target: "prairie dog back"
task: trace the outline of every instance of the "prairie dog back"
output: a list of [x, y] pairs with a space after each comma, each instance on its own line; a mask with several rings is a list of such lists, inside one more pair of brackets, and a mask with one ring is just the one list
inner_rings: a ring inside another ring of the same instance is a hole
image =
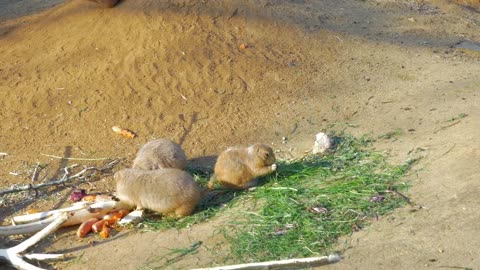
[[214, 170], [215, 175], [211, 179], [208, 184], [208, 188], [212, 189], [216, 179], [224, 186], [235, 189], [243, 189], [251, 187], [254, 183], [255, 178], [261, 176], [269, 174], [276, 170], [277, 166], [275, 163], [276, 159], [272, 149], [268, 145], [262, 144], [255, 144], [248, 147], [233, 147], [229, 148], [220, 154], [215, 165]]
[[170, 216], [180, 217], [190, 215], [194, 210], [202, 195], [202, 190], [194, 180], [190, 174], [181, 170], [172, 168], [165, 169], [153, 170], [149, 171], [136, 169], [124, 169], [115, 173], [114, 178], [116, 180], [117, 196], [121, 201], [138, 208], [145, 208]]
[[143, 145], [138, 152], [133, 162], [132, 168], [137, 169], [150, 170], [154, 170], [162, 168], [172, 168], [185, 169], [187, 162], [187, 158], [182, 148], [176, 143], [169, 139], [166, 138], [156, 139], [157, 140], [150, 141]]

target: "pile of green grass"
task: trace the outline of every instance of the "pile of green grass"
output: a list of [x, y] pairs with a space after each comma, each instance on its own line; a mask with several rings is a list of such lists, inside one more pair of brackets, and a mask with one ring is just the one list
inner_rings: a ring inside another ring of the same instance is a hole
[[[336, 151], [332, 154], [321, 157], [313, 156], [290, 162], [280, 162], [277, 173], [261, 180], [261, 184], [252, 191], [238, 192], [223, 191], [203, 202], [195, 214], [180, 220], [164, 219], [151, 219], [144, 222], [148, 227], [160, 229], [187, 227], [218, 215], [226, 209], [235, 208], [236, 217], [230, 223], [224, 231], [225, 237], [230, 241], [232, 258], [242, 258], [242, 262], [251, 261], [261, 261], [311, 256], [328, 253], [339, 236], [349, 234], [353, 231], [361, 228], [376, 218], [404, 204], [406, 200], [398, 193], [407, 188], [407, 184], [401, 182], [401, 178], [408, 170], [414, 161], [401, 165], [388, 165], [385, 155], [367, 149], [370, 142], [364, 138], [356, 139], [350, 136], [339, 137]], [[205, 183], [209, 176], [196, 173], [198, 181]]]

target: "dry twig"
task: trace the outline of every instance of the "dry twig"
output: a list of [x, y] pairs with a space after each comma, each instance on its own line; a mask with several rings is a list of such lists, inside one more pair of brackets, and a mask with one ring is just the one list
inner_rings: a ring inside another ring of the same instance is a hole
[[[68, 169], [79, 165], [73, 165], [69, 167], [64, 167], [65, 173], [61, 179], [47, 182], [36, 185], [30, 184], [12, 188], [7, 190], [0, 190], [0, 196], [7, 194], [14, 193], [31, 190], [38, 192], [38, 189], [46, 187], [64, 184], [69, 181], [79, 178], [83, 178], [87, 176], [91, 176], [98, 172], [103, 172], [109, 170], [121, 161], [118, 159], [116, 159], [99, 168], [95, 167], [86, 167], [79, 172], [69, 177], [69, 173]], [[91, 174], [87, 174], [87, 172], [92, 172]]]
[[328, 256], [308, 258], [297, 259], [293, 259], [277, 261], [272, 261], [256, 263], [242, 264], [227, 266], [214, 267], [210, 268], [206, 268], [194, 269], [195, 270], [235, 270], [258, 269], [294, 269], [310, 267], [319, 266], [334, 263], [340, 261], [340, 256], [336, 254], [333, 254]]
[[442, 126], [438, 129], [433, 131], [434, 134], [438, 133], [438, 132], [446, 129], [455, 125], [459, 124], [462, 121], [460, 120], [454, 122], [453, 123], [448, 125]]
[[60, 159], [70, 160], [85, 161], [95, 161], [108, 160], [112, 160], [112, 158], [78, 158], [64, 157], [52, 155], [41, 153], [40, 153], [41, 155], [53, 158]]
[[37, 162], [36, 166], [32, 175], [31, 182], [32, 180], [32, 183], [36, 181], [38, 177], [38, 170], [40, 166], [40, 164], [41, 163]]

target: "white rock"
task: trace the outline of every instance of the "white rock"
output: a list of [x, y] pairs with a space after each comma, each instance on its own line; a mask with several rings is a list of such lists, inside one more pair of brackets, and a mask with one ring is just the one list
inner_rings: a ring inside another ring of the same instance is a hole
[[317, 134], [316, 135], [316, 139], [312, 150], [313, 154], [325, 153], [325, 152], [333, 147], [333, 141], [327, 134], [323, 133], [319, 133]]

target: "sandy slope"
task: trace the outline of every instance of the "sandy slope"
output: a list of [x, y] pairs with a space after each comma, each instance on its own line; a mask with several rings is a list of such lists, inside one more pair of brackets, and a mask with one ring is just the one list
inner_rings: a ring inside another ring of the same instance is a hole
[[[66, 163], [45, 157], [41, 153], [72, 157], [123, 157], [127, 167], [139, 145], [150, 139], [165, 136], [179, 141], [191, 158], [215, 155], [227, 146], [261, 141], [274, 144], [281, 157], [297, 156], [311, 147], [313, 134], [332, 124], [356, 134], [382, 134], [400, 128], [404, 134], [395, 140], [381, 141], [375, 146], [390, 152], [394, 161], [404, 161], [415, 153], [425, 157], [408, 178], [414, 184], [408, 195], [425, 209], [413, 212], [407, 207], [381, 219], [370, 227], [341, 241], [338, 248], [345, 254], [345, 260], [330, 268], [347, 269], [417, 269], [442, 266], [480, 267], [480, 262], [475, 252], [480, 249], [478, 210], [479, 140], [479, 66], [477, 52], [454, 48], [462, 40], [480, 41], [480, 15], [445, 1], [266, 1], [180, 1], [126, 0], [114, 9], [103, 10], [86, 1], [70, 1], [36, 15], [5, 21], [0, 24], [0, 82], [1, 152], [8, 152], [8, 156], [1, 161], [0, 185], [5, 188], [14, 183], [28, 182], [32, 167], [38, 161], [47, 164], [46, 177], [54, 177]], [[187, 257], [169, 267], [178, 269], [222, 263], [211, 250], [224, 254], [229, 251], [215, 228], [221, 228], [228, 216], [184, 231], [137, 234], [124, 234], [95, 246], [76, 240], [72, 232], [60, 234], [48, 250], [86, 253], [75, 263], [58, 265], [66, 269], [84, 269], [84, 262], [92, 268], [136, 269], [173, 248], [185, 248], [198, 239], [204, 242], [198, 254]], [[37, 201], [2, 208], [0, 214], [3, 219], [14, 211], [41, 206], [52, 207], [59, 202], [43, 198]], [[112, 125], [121, 125], [139, 133], [138, 139], [128, 140], [111, 133]], [[95, 190], [112, 190], [110, 177], [88, 187]], [[462, 113], [469, 115], [457, 122], [448, 120]], [[55, 190], [63, 199], [71, 190]], [[288, 137], [287, 145], [281, 143], [281, 137]], [[241, 43], [249, 45], [247, 49], [239, 49]], [[347, 128], [348, 122], [357, 128]]]

